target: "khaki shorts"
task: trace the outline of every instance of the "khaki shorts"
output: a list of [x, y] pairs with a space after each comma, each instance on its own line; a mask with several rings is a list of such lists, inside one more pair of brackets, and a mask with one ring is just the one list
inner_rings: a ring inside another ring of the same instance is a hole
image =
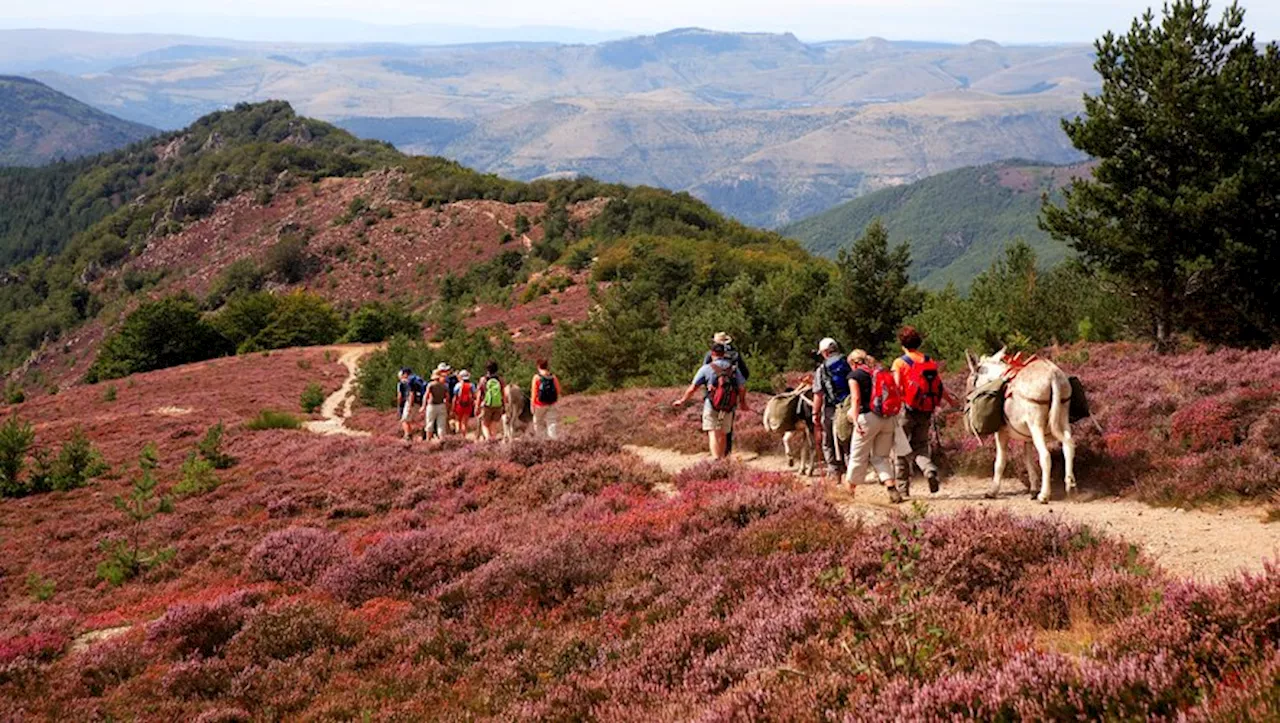
[[490, 425], [500, 422], [504, 413], [503, 407], [481, 407], [480, 419], [484, 423]]
[[707, 432], [722, 431], [727, 434], [732, 432], [735, 414], [734, 411], [723, 412], [714, 410], [709, 401], [704, 403], [702, 417], [702, 431]]

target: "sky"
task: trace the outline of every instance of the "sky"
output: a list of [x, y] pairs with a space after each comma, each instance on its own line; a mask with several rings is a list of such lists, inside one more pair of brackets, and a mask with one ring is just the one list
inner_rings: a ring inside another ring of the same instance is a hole
[[[876, 36], [899, 40], [968, 41], [987, 38], [1004, 43], [1058, 43], [1091, 41], [1108, 29], [1121, 31], [1153, 2], [1149, 0], [631, 0], [466, 0], [225, 0], [200, 6], [200, 16], [175, 14], [173, 0], [55, 0], [34, 4], [0, 0], [0, 27], [52, 27], [111, 31], [176, 32], [233, 37], [303, 41], [364, 40], [372, 29], [334, 20], [385, 26], [424, 25], [507, 29], [500, 39], [558, 39], [583, 42], [690, 26], [737, 31], [793, 32], [805, 41]], [[1263, 40], [1280, 38], [1280, 0], [1245, 0], [1246, 24]], [[425, 41], [451, 41], [448, 27]], [[541, 32], [530, 26], [555, 26]], [[594, 31], [575, 34], [571, 29]]]

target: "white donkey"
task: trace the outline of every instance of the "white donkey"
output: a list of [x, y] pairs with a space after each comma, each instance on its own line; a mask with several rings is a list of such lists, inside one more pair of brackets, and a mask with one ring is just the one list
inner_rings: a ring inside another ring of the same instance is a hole
[[1002, 377], [1009, 379], [1005, 389], [1004, 422], [995, 435], [996, 454], [993, 484], [986, 496], [991, 499], [998, 495], [1006, 462], [1006, 446], [1011, 440], [1030, 441], [1035, 447], [1026, 446], [1027, 487], [1029, 491], [1035, 471], [1034, 453], [1038, 453], [1041, 472], [1041, 488], [1036, 500], [1047, 505], [1050, 495], [1051, 458], [1047, 440], [1050, 434], [1061, 442], [1065, 461], [1065, 480], [1068, 497], [1075, 493], [1074, 457], [1075, 449], [1069, 421], [1069, 404], [1072, 392], [1068, 376], [1051, 361], [1035, 358], [1024, 364], [1007, 357], [1005, 348], [993, 355], [976, 360], [966, 351], [970, 369], [969, 389]]
[[[767, 431], [781, 436], [789, 467], [793, 467], [798, 459], [800, 463], [800, 473], [803, 477], [812, 475], [815, 469], [816, 451], [813, 442], [814, 425], [813, 420], [813, 391], [806, 385], [798, 389], [774, 396], [766, 403], [763, 415], [763, 425]], [[795, 446], [799, 435], [799, 448]]]

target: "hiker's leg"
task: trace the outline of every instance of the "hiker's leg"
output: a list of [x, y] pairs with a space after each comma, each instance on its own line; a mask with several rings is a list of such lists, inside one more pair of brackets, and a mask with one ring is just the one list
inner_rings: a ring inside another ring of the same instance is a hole
[[837, 476], [841, 467], [841, 456], [838, 449], [838, 441], [835, 436], [834, 425], [835, 409], [827, 407], [822, 412], [822, 448], [826, 471], [829, 476]]
[[544, 418], [546, 425], [546, 434], [549, 439], [554, 440], [558, 438], [558, 430], [559, 412], [557, 406], [554, 405], [544, 408]]
[[896, 419], [886, 418], [871, 414], [867, 416], [869, 424], [869, 449], [870, 465], [875, 471], [879, 482], [889, 488], [895, 488], [895, 471], [892, 456]]
[[932, 472], [936, 475], [937, 469], [931, 458], [931, 448], [930, 433], [931, 415], [927, 413], [908, 411], [907, 416], [910, 421], [911, 428], [908, 437], [912, 449], [911, 459], [926, 477]]
[[859, 415], [859, 426], [863, 428], [861, 433], [855, 428], [852, 438], [847, 463], [845, 482], [852, 486], [864, 483], [869, 465], [872, 446], [872, 430], [868, 428], [866, 421], [869, 415]]
[[731, 431], [725, 435], [725, 456], [729, 456], [732, 452], [733, 446], [733, 432]]

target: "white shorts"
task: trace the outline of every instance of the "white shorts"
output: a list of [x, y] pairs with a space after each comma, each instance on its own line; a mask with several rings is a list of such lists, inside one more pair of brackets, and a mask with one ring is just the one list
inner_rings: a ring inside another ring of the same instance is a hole
[[715, 411], [709, 401], [704, 402], [702, 417], [702, 431], [707, 432], [722, 431], [727, 434], [732, 432], [735, 414], [735, 411]]
[[405, 402], [405, 403], [401, 411], [400, 422], [407, 422], [411, 421], [414, 407], [415, 406], [412, 400]]

